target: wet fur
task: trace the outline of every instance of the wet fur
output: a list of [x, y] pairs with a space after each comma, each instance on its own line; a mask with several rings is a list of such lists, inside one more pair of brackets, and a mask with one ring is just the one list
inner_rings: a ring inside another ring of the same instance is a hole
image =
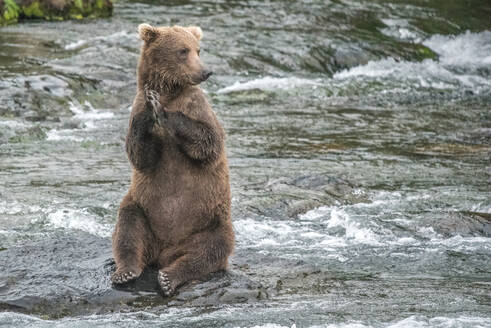
[[[177, 287], [187, 281], [200, 278], [212, 272], [225, 269], [234, 244], [234, 235], [230, 218], [230, 195], [229, 174], [224, 142], [225, 134], [201, 89], [188, 78], [198, 72], [185, 72], [178, 76], [164, 80], [171, 73], [164, 67], [152, 68], [155, 63], [167, 63], [161, 58], [155, 59], [149, 58], [156, 50], [150, 51], [147, 40], [142, 49], [138, 73], [138, 88], [131, 113], [129, 129], [126, 141], [126, 151], [133, 168], [130, 190], [121, 203], [113, 238], [113, 251], [117, 268], [112, 277], [113, 283], [124, 283], [138, 277], [147, 265], [156, 265], [159, 269], [158, 281], [165, 296], [171, 295]], [[197, 43], [197, 39], [188, 33], [175, 34], [170, 40]], [[170, 30], [157, 30], [157, 33], [164, 33]], [[150, 39], [156, 36], [150, 31]], [[172, 48], [172, 44], [166, 43], [166, 47]], [[186, 69], [185, 65], [178, 70]]]

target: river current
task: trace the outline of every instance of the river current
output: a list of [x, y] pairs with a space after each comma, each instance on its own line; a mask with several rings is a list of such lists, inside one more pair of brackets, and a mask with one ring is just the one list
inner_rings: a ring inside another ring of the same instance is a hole
[[[491, 7], [487, 1], [369, 1], [355, 0], [321, 1], [116, 1], [112, 19], [57, 22], [29, 22], [0, 28], [0, 311], [0, 327], [247, 327], [266, 328], [491, 327], [491, 19]], [[185, 287], [172, 300], [163, 300], [153, 285], [117, 293], [110, 285], [110, 240], [120, 201], [129, 186], [131, 169], [123, 148], [136, 82], [135, 70], [141, 43], [135, 29], [142, 22], [158, 25], [199, 25], [203, 29], [202, 60], [216, 73], [202, 86], [226, 131], [232, 190], [232, 216], [237, 243], [228, 274]]]

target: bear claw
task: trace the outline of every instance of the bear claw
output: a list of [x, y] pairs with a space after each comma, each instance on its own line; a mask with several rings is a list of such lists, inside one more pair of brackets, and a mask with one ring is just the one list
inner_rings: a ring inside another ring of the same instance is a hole
[[160, 102], [160, 96], [155, 90], [149, 89], [147, 85], [145, 88], [145, 94], [147, 101], [151, 104], [152, 108], [153, 117], [155, 121], [156, 121], [158, 125], [163, 126], [163, 124], [166, 118], [166, 114]]
[[167, 273], [163, 272], [164, 271], [159, 271], [158, 276], [158, 281], [164, 295], [164, 296], [168, 297], [172, 295], [174, 293], [174, 289], [171, 286], [170, 281], [168, 277]]
[[160, 107], [159, 95], [156, 91], [149, 89], [147, 89], [146, 92], [146, 96], [148, 100], [152, 105], [155, 109], [156, 108]]
[[125, 284], [132, 280], [136, 279], [138, 277], [135, 273], [131, 271], [126, 271], [128, 272], [118, 273], [114, 273], [111, 278], [112, 282], [116, 284]]

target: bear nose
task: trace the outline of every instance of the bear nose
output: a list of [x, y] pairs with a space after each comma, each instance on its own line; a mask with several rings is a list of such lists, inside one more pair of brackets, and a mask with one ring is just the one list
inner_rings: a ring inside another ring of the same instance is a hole
[[204, 69], [206, 70], [203, 70], [202, 75], [202, 81], [206, 81], [213, 73], [212, 71], [208, 70]]

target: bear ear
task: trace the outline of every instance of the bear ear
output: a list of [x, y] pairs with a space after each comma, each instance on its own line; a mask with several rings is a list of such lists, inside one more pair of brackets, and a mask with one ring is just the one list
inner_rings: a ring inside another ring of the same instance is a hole
[[158, 32], [157, 29], [146, 23], [145, 23], [138, 25], [138, 32], [140, 37], [143, 41], [148, 42], [155, 38], [156, 37]]
[[190, 26], [186, 28], [189, 32], [195, 36], [198, 41], [202, 39], [203, 33], [201, 28], [197, 26]]

